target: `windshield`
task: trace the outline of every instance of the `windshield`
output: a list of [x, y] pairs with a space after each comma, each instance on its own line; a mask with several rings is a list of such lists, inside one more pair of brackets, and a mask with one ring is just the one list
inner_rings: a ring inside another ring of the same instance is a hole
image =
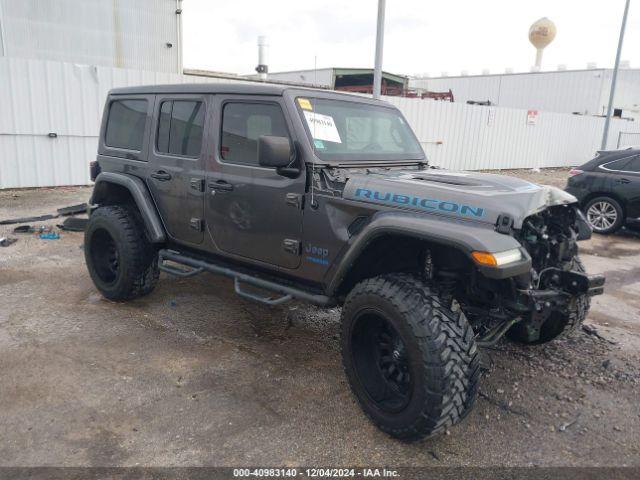
[[421, 160], [425, 156], [421, 147], [407, 123], [396, 109], [363, 103], [347, 101], [297, 97], [296, 103], [316, 155], [322, 160], [347, 161]]

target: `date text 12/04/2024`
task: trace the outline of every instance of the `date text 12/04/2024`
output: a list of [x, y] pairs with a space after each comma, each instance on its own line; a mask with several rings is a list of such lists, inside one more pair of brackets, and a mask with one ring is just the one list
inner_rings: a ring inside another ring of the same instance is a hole
[[399, 471], [386, 468], [306, 468], [302, 469], [294, 468], [257, 468], [251, 469], [247, 468], [233, 469], [233, 476], [238, 478], [247, 477], [283, 477], [294, 478], [299, 477], [322, 478], [352, 478], [356, 477], [371, 478], [394, 478], [399, 477]]

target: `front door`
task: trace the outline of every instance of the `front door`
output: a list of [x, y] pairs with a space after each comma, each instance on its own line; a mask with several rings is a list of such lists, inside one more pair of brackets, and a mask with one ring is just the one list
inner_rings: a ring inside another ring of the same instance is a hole
[[278, 175], [275, 169], [258, 166], [257, 148], [259, 136], [266, 135], [288, 137], [293, 144], [292, 129], [284, 113], [284, 106], [280, 97], [261, 97], [257, 100], [247, 101], [246, 97], [216, 96], [215, 107], [217, 122], [215, 153], [207, 172], [206, 191], [206, 225], [214, 243], [220, 250], [238, 257], [291, 269], [296, 268], [300, 262], [300, 243], [302, 228], [302, 202], [305, 186], [304, 172], [295, 180]]
[[203, 134], [207, 118], [206, 109], [206, 97], [185, 95], [159, 95], [156, 100], [152, 133], [149, 148], [149, 167], [147, 177], [147, 183], [169, 235], [175, 241], [191, 244], [201, 244], [204, 234], [204, 206], [205, 184], [202, 156], [203, 149]]

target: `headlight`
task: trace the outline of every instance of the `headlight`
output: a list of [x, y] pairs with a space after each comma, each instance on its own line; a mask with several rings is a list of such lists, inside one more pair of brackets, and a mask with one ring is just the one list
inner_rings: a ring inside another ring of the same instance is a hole
[[517, 248], [501, 252], [494, 253], [475, 251], [471, 254], [473, 259], [479, 264], [489, 266], [502, 266], [522, 260], [522, 254], [520, 249]]

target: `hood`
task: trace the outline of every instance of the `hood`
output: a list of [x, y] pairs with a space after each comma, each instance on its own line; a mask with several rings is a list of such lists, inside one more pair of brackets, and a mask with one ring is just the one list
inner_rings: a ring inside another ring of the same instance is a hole
[[344, 198], [356, 201], [393, 206], [433, 214], [494, 224], [502, 213], [508, 215], [513, 219], [515, 228], [519, 229], [525, 218], [550, 206], [570, 204], [577, 202], [575, 197], [555, 187], [538, 185], [514, 177], [483, 173], [440, 170], [386, 170], [376, 169], [367, 171], [359, 170], [349, 172], [343, 194]]

